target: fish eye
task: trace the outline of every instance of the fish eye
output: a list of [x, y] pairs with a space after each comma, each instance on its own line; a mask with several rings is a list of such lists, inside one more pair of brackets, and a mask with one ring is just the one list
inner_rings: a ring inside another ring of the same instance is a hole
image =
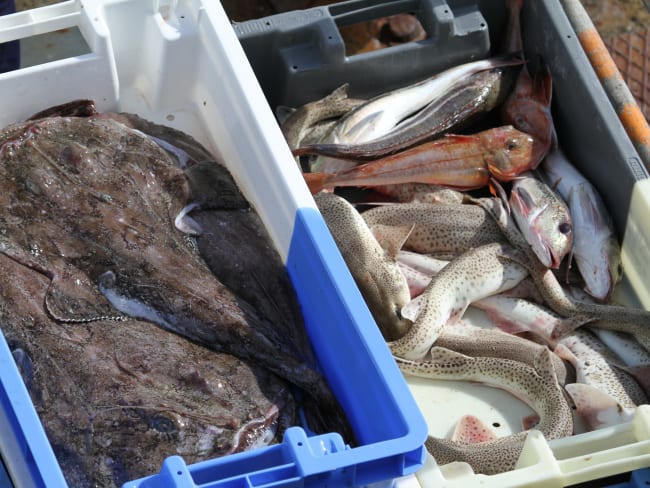
[[514, 139], [508, 139], [510, 140], [506, 141], [506, 149], [510, 151], [511, 151], [517, 148], [518, 146], [517, 141]]
[[527, 120], [522, 116], [520, 115], [515, 118], [515, 123], [518, 129], [526, 131], [524, 130], [529, 127]]
[[572, 228], [571, 224], [567, 223], [568, 222], [564, 222], [560, 224], [559, 223], [558, 230], [563, 234], [568, 234], [570, 231], [571, 233]]

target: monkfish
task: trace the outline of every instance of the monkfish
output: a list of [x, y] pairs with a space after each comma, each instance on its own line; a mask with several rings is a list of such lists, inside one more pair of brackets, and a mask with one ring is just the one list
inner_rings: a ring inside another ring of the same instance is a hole
[[117, 487], [130, 480], [157, 473], [166, 456], [181, 455], [188, 464], [280, 441], [286, 427], [297, 423], [297, 410], [290, 385], [265, 368], [245, 362], [229, 354], [218, 353], [145, 321], [131, 320], [119, 324], [110, 320], [98, 320], [91, 323], [63, 323], [53, 320], [42, 305], [51, 284], [46, 276], [0, 253], [0, 279], [12, 285], [0, 287], [0, 324], [66, 480], [70, 487], [94, 486]]
[[[176, 154], [160, 145], [155, 139], [165, 139], [169, 131], [161, 130], [152, 138], [145, 133], [153, 127], [136, 117], [117, 114], [99, 114], [86, 117], [47, 117], [9, 126], [0, 132], [0, 253], [16, 262], [45, 276], [50, 282], [43, 299], [43, 307], [50, 318], [60, 323], [82, 323], [108, 319], [123, 320], [127, 317], [149, 321], [217, 351], [228, 352], [240, 358], [254, 361], [303, 389], [318, 402], [329, 425], [309, 425], [315, 431], [340, 432], [347, 440], [353, 437], [344, 415], [328, 385], [315, 366], [296, 353], [290, 338], [279, 340], [273, 323], [256, 313], [254, 307], [240, 299], [213, 275], [197, 251], [192, 237], [178, 231], [177, 216], [193, 202], [203, 207], [219, 205], [219, 195], [228, 195], [223, 205], [236, 207], [245, 201], [226, 169], [201, 149], [195, 157], [189, 143]], [[205, 188], [200, 184], [207, 175], [222, 188]], [[187, 159], [185, 170], [179, 163], [179, 153]], [[115, 323], [116, 330], [130, 327], [128, 323]]]

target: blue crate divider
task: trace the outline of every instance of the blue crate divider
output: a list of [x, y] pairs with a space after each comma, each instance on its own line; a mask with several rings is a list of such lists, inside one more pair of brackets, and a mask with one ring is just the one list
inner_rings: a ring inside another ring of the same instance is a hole
[[0, 458], [0, 488], [13, 488], [13, 484], [9, 478], [7, 471], [3, 461]]
[[54, 488], [68, 487], [23, 381], [4, 336], [0, 331], [0, 452], [6, 465], [10, 467], [9, 473], [18, 486], [28, 486]]
[[630, 481], [614, 485], [611, 485], [607, 488], [646, 488], [650, 486], [650, 468], [636, 470], [631, 473]]

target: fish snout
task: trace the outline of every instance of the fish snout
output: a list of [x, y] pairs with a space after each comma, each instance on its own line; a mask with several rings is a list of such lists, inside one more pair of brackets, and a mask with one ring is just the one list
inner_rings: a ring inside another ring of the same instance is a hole
[[493, 177], [500, 181], [509, 181], [526, 171], [530, 169], [532, 163], [534, 143], [533, 137], [527, 134], [521, 133], [519, 135], [506, 138], [501, 147], [496, 150], [493, 154], [492, 160], [487, 163], [489, 171]]

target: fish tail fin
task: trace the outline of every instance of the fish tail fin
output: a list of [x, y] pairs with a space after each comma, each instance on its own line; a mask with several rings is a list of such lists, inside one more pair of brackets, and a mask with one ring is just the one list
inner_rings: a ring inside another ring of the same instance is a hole
[[328, 173], [322, 173], [304, 173], [303, 176], [312, 195], [319, 193], [326, 187], [327, 183]]
[[535, 98], [546, 106], [550, 107], [552, 96], [552, 75], [548, 66], [545, 62], [541, 61], [537, 71], [535, 72], [533, 81]]
[[473, 444], [495, 440], [497, 436], [482, 420], [475, 416], [470, 414], [462, 416], [458, 422], [452, 435], [451, 440], [468, 444]]
[[593, 430], [608, 426], [615, 425], [630, 420], [633, 415], [633, 409], [622, 406], [617, 400], [607, 393], [588, 384], [576, 383], [565, 385], [565, 389], [575, 404], [577, 414], [582, 418], [589, 429]]

